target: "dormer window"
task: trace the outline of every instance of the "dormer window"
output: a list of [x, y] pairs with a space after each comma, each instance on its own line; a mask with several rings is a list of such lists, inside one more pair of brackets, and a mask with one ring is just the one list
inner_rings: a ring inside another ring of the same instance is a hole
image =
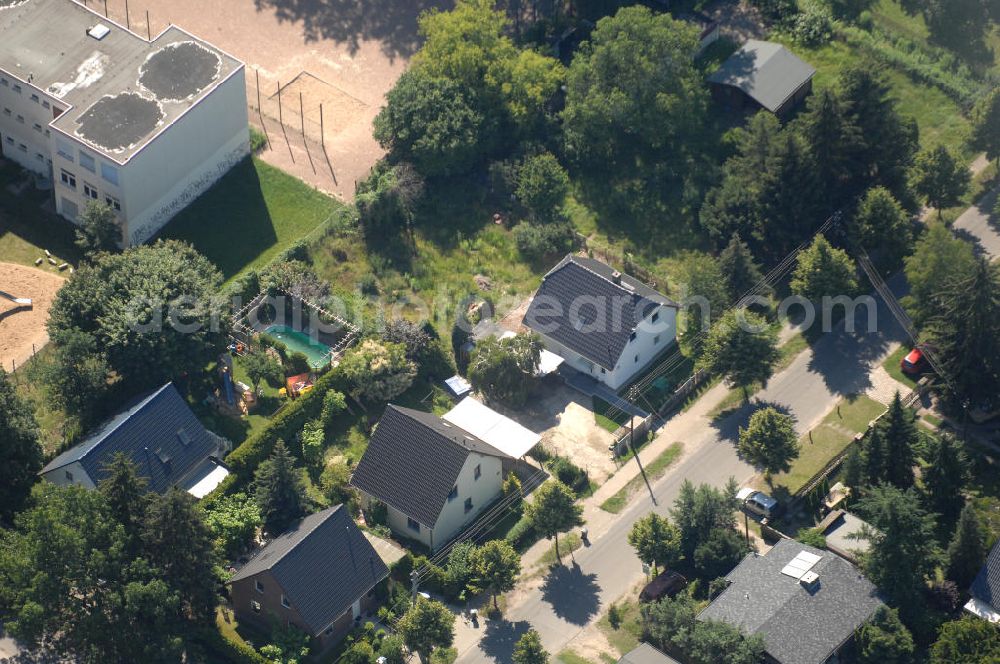
[[467, 498], [465, 501], [464, 505], [464, 509], [465, 513], [472, 511], [473, 507], [473, 503], [471, 498]]
[[284, 608], [289, 609], [291, 608], [290, 604], [285, 595], [282, 594], [281, 599], [281, 603]]
[[264, 592], [264, 586], [259, 580], [255, 580], [255, 589], [258, 593], [263, 594]]
[[630, 335], [630, 342], [635, 341], [637, 334], [634, 330]]
[[476, 480], [480, 479], [481, 475], [481, 465], [477, 464], [477, 465], [474, 470], [474, 480]]
[[448, 495], [448, 501], [450, 502], [457, 498], [458, 496], [458, 490], [457, 485], [452, 488]]
[[654, 323], [658, 322], [659, 316], [659, 312], [654, 312], [651, 318], [651, 322]]

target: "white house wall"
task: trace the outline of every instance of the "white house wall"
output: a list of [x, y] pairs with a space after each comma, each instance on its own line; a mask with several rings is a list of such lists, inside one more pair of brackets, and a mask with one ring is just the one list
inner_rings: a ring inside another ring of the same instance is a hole
[[[54, 118], [51, 97], [32, 85], [18, 79], [0, 68], [0, 136], [0, 150], [5, 158], [15, 162], [26, 169], [48, 178], [51, 171], [49, 125]], [[42, 103], [49, 104], [47, 109]], [[15, 91], [19, 86], [20, 92]]]
[[637, 327], [635, 340], [629, 342], [623, 351], [618, 363], [606, 382], [609, 387], [616, 390], [625, 385], [640, 372], [668, 345], [676, 338], [676, 309], [672, 307], [662, 306], [658, 308], [659, 318], [656, 323], [651, 323], [650, 320], [654, 312]]
[[[439, 516], [434, 528], [432, 549], [437, 549], [444, 545], [475, 519], [483, 509], [493, 502], [502, 492], [502, 462], [500, 458], [470, 453], [457, 479], [458, 495], [453, 500], [447, 501]], [[467, 513], [463, 510], [466, 498], [472, 498], [473, 509]], [[474, 479], [474, 469], [478, 464], [482, 470], [479, 480]]]
[[174, 216], [224, 175], [250, 152], [244, 71], [241, 67], [135, 155], [122, 170], [123, 203], [128, 217], [128, 242], [133, 245], [147, 241]]
[[[668, 345], [676, 339], [676, 318], [677, 310], [673, 307], [661, 306], [653, 312], [636, 328], [636, 339], [627, 344], [613, 370], [606, 370], [546, 335], [541, 335], [545, 346], [548, 350], [562, 357], [566, 363], [582, 373], [586, 374], [605, 384], [610, 388], [616, 390], [627, 384], [633, 377], [639, 373]], [[658, 312], [660, 317], [655, 324], [651, 322], [652, 316]]]

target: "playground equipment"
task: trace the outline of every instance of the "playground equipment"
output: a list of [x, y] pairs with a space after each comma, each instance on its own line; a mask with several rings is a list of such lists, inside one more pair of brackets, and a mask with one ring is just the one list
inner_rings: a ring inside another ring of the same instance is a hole
[[16, 304], [29, 309], [32, 307], [32, 300], [29, 298], [19, 298], [12, 295], [4, 291], [0, 290], [0, 298], [8, 300]]

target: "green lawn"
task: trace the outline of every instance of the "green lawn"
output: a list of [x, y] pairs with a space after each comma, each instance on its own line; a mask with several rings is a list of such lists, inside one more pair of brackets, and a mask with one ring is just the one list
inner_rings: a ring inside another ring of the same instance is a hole
[[909, 344], [903, 344], [882, 363], [883, 368], [896, 380], [905, 385], [911, 388], [917, 386], [917, 381], [912, 377], [902, 372], [900, 365], [901, 360], [913, 349]]
[[[645, 466], [645, 472], [650, 482], [662, 477], [670, 466], [679, 458], [683, 451], [683, 443], [675, 442], [666, 449], [651, 462]], [[602, 503], [599, 507], [608, 512], [618, 514], [627, 504], [629, 499], [637, 492], [644, 487], [644, 482], [640, 474], [630, 481], [621, 489]]]
[[[74, 233], [72, 224], [58, 216], [42, 209], [42, 205], [51, 199], [51, 192], [38, 191], [30, 186], [17, 195], [11, 194], [7, 186], [21, 180], [24, 172], [11, 162], [0, 162], [0, 261], [33, 266], [38, 257], [45, 257], [44, 250], [48, 249], [59, 263], [68, 262], [75, 265], [80, 255], [73, 243]], [[58, 271], [45, 260], [42, 267], [47, 270]]]
[[616, 432], [620, 427], [628, 421], [627, 413], [619, 412], [613, 418], [609, 418], [606, 414], [612, 407], [608, 402], [594, 396], [592, 406], [596, 423], [602, 428], [612, 433]]
[[556, 664], [593, 664], [591, 661], [583, 657], [570, 649], [565, 649], [556, 655]]
[[609, 612], [605, 613], [598, 622], [598, 627], [619, 655], [623, 655], [638, 646], [642, 635], [642, 622], [639, 604], [635, 601], [626, 601], [616, 605], [620, 614], [620, 622], [617, 629], [613, 627], [609, 618]]
[[[967, 157], [972, 157], [964, 143], [969, 125], [958, 104], [936, 88], [914, 81], [902, 71], [886, 67], [886, 76], [901, 115], [915, 119], [919, 128], [921, 145], [925, 147], [944, 144]], [[800, 57], [815, 67], [817, 71], [813, 82], [816, 90], [835, 85], [840, 72], [849, 65], [862, 61], [863, 53], [841, 41], [834, 41], [818, 47], [808, 47], [797, 44], [779, 35], [776, 41], [782, 41]]]
[[850, 444], [855, 434], [867, 430], [868, 423], [873, 420], [885, 410], [885, 406], [863, 395], [842, 399], [835, 408], [826, 415], [820, 424], [800, 440], [800, 454], [793, 464], [789, 472], [776, 475], [772, 478], [773, 486], [793, 494], [797, 491], [832, 459]]
[[180, 239], [190, 242], [220, 268], [227, 281], [248, 268], [264, 265], [282, 251], [311, 232], [343, 205], [337, 201], [310, 187], [303, 182], [255, 158], [248, 158], [236, 166], [215, 185], [176, 216], [164, 230], [161, 237]]

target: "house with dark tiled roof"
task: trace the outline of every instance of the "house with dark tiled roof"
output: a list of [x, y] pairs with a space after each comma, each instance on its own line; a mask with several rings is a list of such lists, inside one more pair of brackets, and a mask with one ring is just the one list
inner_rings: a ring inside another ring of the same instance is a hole
[[678, 304], [637, 279], [622, 273], [600, 261], [583, 256], [569, 255], [545, 275], [525, 314], [524, 325], [540, 335], [547, 350], [561, 357], [566, 364], [616, 390], [640, 373], [647, 365], [675, 340]]
[[730, 585], [698, 616], [699, 620], [723, 621], [736, 627], [746, 635], [759, 635], [764, 639], [767, 661], [773, 664], [825, 664], [836, 662], [839, 655], [852, 641], [858, 628], [867, 622], [882, 603], [878, 590], [855, 566], [835, 554], [791, 540], [781, 539], [767, 554], [750, 553], [726, 578]]
[[377, 605], [375, 588], [389, 573], [388, 568], [356, 525], [345, 506], [338, 505], [304, 518], [289, 530], [270, 542], [233, 575], [229, 582], [232, 605], [238, 620], [269, 631], [273, 624], [294, 625], [314, 639], [314, 651], [321, 652], [335, 644], [366, 616], [371, 616]]
[[970, 588], [970, 598], [964, 607], [966, 611], [994, 623], [1000, 622], [1000, 541], [998, 541], [991, 550], [984, 564]]
[[441, 548], [457, 535], [502, 494], [503, 463], [509, 456], [460, 427], [432, 414], [389, 404], [375, 429], [366, 451], [359, 462], [350, 483], [361, 491], [367, 502], [377, 501], [386, 504], [389, 528], [400, 536], [421, 542], [432, 550]]
[[146, 479], [148, 491], [163, 494], [176, 485], [199, 499], [212, 490], [229, 474], [219, 460], [229, 450], [229, 442], [207, 430], [196, 417], [171, 382], [157, 389], [136, 399], [120, 412], [103, 423], [80, 443], [54, 458], [39, 472], [42, 477], [58, 485], [74, 484], [94, 488], [106, 475], [105, 468], [118, 453], [124, 453], [135, 465], [138, 475]]

